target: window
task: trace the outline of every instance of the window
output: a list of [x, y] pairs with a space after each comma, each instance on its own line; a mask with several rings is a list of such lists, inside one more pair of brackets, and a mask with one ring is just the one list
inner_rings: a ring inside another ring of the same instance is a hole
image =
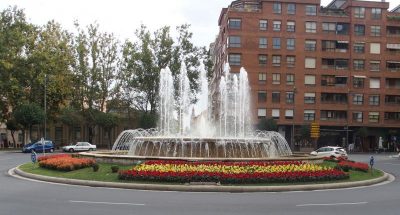
[[378, 95], [370, 95], [369, 98], [369, 105], [374, 106], [379, 106], [380, 102], [380, 96]]
[[281, 3], [277, 2], [274, 2], [273, 5], [273, 13], [280, 14], [281, 12]]
[[353, 64], [354, 70], [364, 70], [365, 62], [364, 60], [353, 60]]
[[266, 20], [259, 20], [259, 29], [262, 31], [266, 31], [268, 28], [268, 21]]
[[336, 34], [341, 35], [348, 35], [349, 33], [350, 26], [349, 23], [337, 23], [336, 26]]
[[380, 70], [380, 61], [372, 61], [368, 62], [370, 63], [370, 71], [379, 72]]
[[259, 48], [264, 48], [262, 49], [267, 48], [267, 38], [263, 37], [260, 37], [259, 40]]
[[279, 119], [280, 115], [280, 110], [278, 109], [272, 109], [272, 114], [271, 114], [273, 119]]
[[259, 103], [263, 103], [267, 101], [267, 92], [265, 91], [258, 91], [258, 101]]
[[229, 19], [228, 22], [228, 28], [231, 29], [240, 29], [241, 27], [241, 19]]
[[359, 89], [364, 88], [364, 79], [366, 78], [362, 77], [355, 77], [357, 76], [353, 77], [353, 86], [354, 88], [358, 88]]
[[371, 26], [371, 36], [381, 36], [381, 26]]
[[372, 8], [371, 11], [371, 18], [374, 19], [381, 19], [382, 13], [382, 12], [381, 8]]
[[325, 33], [336, 33], [336, 23], [327, 22], [323, 22], [325, 23], [322, 23], [322, 31]]
[[279, 103], [280, 101], [280, 92], [272, 92], [272, 102], [275, 103]]
[[291, 14], [292, 15], [296, 13], [296, 4], [294, 3], [288, 3], [287, 8], [287, 14]]
[[280, 49], [281, 47], [281, 39], [279, 38], [273, 38], [273, 49]]
[[272, 62], [273, 66], [280, 66], [281, 64], [281, 56], [279, 55], [273, 55], [272, 58]]
[[286, 85], [294, 85], [294, 76], [295, 78], [294, 74], [286, 74]]
[[309, 33], [316, 33], [316, 22], [305, 22], [306, 28], [306, 32]]
[[281, 29], [281, 21], [273, 21], [273, 31], [280, 31]]
[[295, 32], [295, 22], [293, 21], [287, 21], [287, 32]]
[[304, 103], [307, 104], [315, 104], [316, 94], [314, 93], [304, 93]]
[[315, 119], [315, 110], [304, 110], [304, 120], [307, 121], [314, 121]]
[[353, 114], [353, 121], [356, 122], [363, 122], [363, 113], [361, 112], [353, 112], [352, 116]]
[[316, 51], [316, 45], [317, 41], [315, 40], [306, 40], [305, 43], [305, 51]]
[[315, 69], [316, 67], [316, 58], [306, 57], [305, 60], [305, 68], [311, 69]]
[[335, 59], [327, 58], [322, 58], [322, 68], [327, 69], [334, 69], [335, 67]]
[[371, 122], [378, 123], [379, 121], [379, 112], [369, 112], [369, 122]]
[[373, 54], [380, 54], [380, 43], [370, 43], [370, 53]]
[[322, 51], [333, 52], [335, 52], [336, 48], [336, 41], [328, 40], [322, 40]]
[[336, 80], [334, 75], [322, 75], [321, 78], [321, 86], [334, 86], [336, 84]]
[[353, 97], [353, 104], [358, 105], [362, 105], [363, 103], [363, 94], [354, 94]]
[[289, 91], [291, 92], [286, 92], [286, 103], [289, 104], [293, 104], [294, 102], [294, 92], [293, 92]]
[[306, 5], [306, 15], [315, 16], [317, 15], [317, 6], [315, 5]]
[[260, 84], [265, 84], [266, 82], [267, 74], [265, 73], [258, 73], [258, 80]]
[[235, 66], [241, 65], [241, 54], [229, 54], [229, 64]]
[[241, 37], [239, 36], [229, 36], [228, 43], [228, 47], [241, 47]]
[[355, 43], [354, 46], [354, 52], [357, 53], [364, 53], [365, 51], [365, 43]]
[[305, 75], [304, 84], [307, 85], [315, 85], [316, 78], [315, 75]]
[[364, 36], [365, 34], [365, 25], [360, 25], [356, 24], [355, 26], [354, 24], [354, 32], [356, 36]]
[[260, 55], [258, 56], [259, 64], [259, 65], [264, 66], [267, 64], [267, 55]]
[[266, 116], [266, 109], [264, 108], [258, 108], [258, 118], [265, 118]]
[[348, 59], [335, 59], [335, 69], [338, 70], [343, 70], [348, 69]]
[[365, 18], [365, 8], [363, 7], [356, 7], [354, 13], [354, 17], [357, 18]]
[[379, 89], [380, 87], [380, 78], [370, 78], [370, 88], [373, 89]]
[[273, 81], [272, 79], [272, 84], [280, 84], [280, 74], [278, 73], [273, 73], [272, 75]]
[[295, 56], [286, 56], [286, 61], [287, 67], [294, 67], [295, 65]]
[[285, 111], [285, 119], [293, 119], [294, 114], [294, 110], [292, 109], [288, 109], [286, 110]]
[[295, 39], [293, 38], [288, 38], [287, 41], [287, 46], [286, 44], [287, 50], [294, 50], [295, 48]]

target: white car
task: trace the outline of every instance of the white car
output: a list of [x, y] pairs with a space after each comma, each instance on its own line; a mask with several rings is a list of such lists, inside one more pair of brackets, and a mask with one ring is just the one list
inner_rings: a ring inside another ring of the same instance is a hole
[[340, 157], [348, 159], [347, 158], [347, 153], [344, 148], [340, 147], [327, 146], [323, 147], [322, 147], [316, 150], [311, 152], [310, 154], [312, 155], [316, 155], [326, 157], [333, 157], [338, 158]]
[[84, 151], [91, 151], [96, 150], [96, 145], [93, 145], [88, 142], [78, 142], [74, 145], [65, 146], [61, 149], [63, 149], [63, 151], [67, 152]]

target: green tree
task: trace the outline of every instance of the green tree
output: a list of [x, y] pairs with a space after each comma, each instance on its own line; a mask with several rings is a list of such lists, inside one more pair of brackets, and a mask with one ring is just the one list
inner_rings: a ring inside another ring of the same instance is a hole
[[[13, 113], [15, 119], [17, 123], [21, 125], [23, 129], [23, 136], [25, 137], [25, 130], [29, 129], [29, 139], [30, 141], [31, 137], [32, 126], [43, 122], [45, 118], [44, 112], [40, 107], [40, 106], [34, 103], [29, 103], [31, 104], [23, 104], [19, 106], [18, 105]], [[24, 139], [24, 145], [25, 143], [25, 138]]]
[[60, 114], [59, 117], [60, 120], [63, 124], [68, 126], [68, 140], [71, 141], [76, 142], [75, 137], [72, 137], [72, 132], [73, 132], [75, 127], [78, 126], [80, 126], [83, 121], [83, 116], [82, 118], [81, 112], [70, 106], [62, 109]]
[[13, 118], [9, 119], [6, 123], [7, 129], [11, 131], [11, 134], [13, 142], [13, 145], [15, 148], [16, 144], [15, 137], [14, 135], [16, 131], [21, 130], [21, 125], [17, 123], [17, 121]]
[[108, 139], [108, 147], [110, 150], [112, 146], [110, 145], [112, 144], [111, 139], [111, 135], [112, 129], [118, 125], [118, 116], [112, 113], [109, 113], [97, 112], [96, 117], [96, 124], [100, 126], [107, 135]]
[[278, 128], [276, 120], [275, 120], [271, 118], [263, 118], [261, 119], [260, 119], [257, 125], [257, 129], [261, 130], [274, 131], [278, 131]]

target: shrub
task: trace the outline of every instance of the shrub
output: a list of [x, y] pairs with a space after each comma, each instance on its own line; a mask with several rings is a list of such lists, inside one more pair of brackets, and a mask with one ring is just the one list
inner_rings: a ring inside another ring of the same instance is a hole
[[112, 173], [117, 173], [119, 171], [119, 167], [117, 166], [111, 166], [111, 169]]
[[94, 172], [97, 172], [99, 169], [99, 165], [96, 163], [95, 162], [92, 166]]

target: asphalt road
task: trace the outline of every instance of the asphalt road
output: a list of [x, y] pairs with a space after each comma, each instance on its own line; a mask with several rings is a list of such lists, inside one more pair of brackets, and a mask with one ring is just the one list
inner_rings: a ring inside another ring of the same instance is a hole
[[[69, 215], [73, 214], [96, 215], [138, 214], [143, 215], [155, 215], [159, 214], [168, 215], [221, 215], [225, 214], [234, 215], [266, 214], [283, 215], [295, 214], [300, 215], [342, 214], [361, 215], [396, 215], [400, 214], [400, 187], [399, 180], [376, 186], [358, 188], [331, 190], [271, 193], [200, 193], [145, 191], [87, 187], [55, 184], [20, 179], [8, 175], [8, 170], [20, 164], [30, 161], [30, 154], [26, 154], [11, 152], [0, 152], [0, 215]], [[374, 154], [377, 168], [382, 169], [396, 177], [400, 175], [400, 159], [391, 157], [387, 154]], [[350, 155], [350, 159], [367, 162], [370, 155]]]

